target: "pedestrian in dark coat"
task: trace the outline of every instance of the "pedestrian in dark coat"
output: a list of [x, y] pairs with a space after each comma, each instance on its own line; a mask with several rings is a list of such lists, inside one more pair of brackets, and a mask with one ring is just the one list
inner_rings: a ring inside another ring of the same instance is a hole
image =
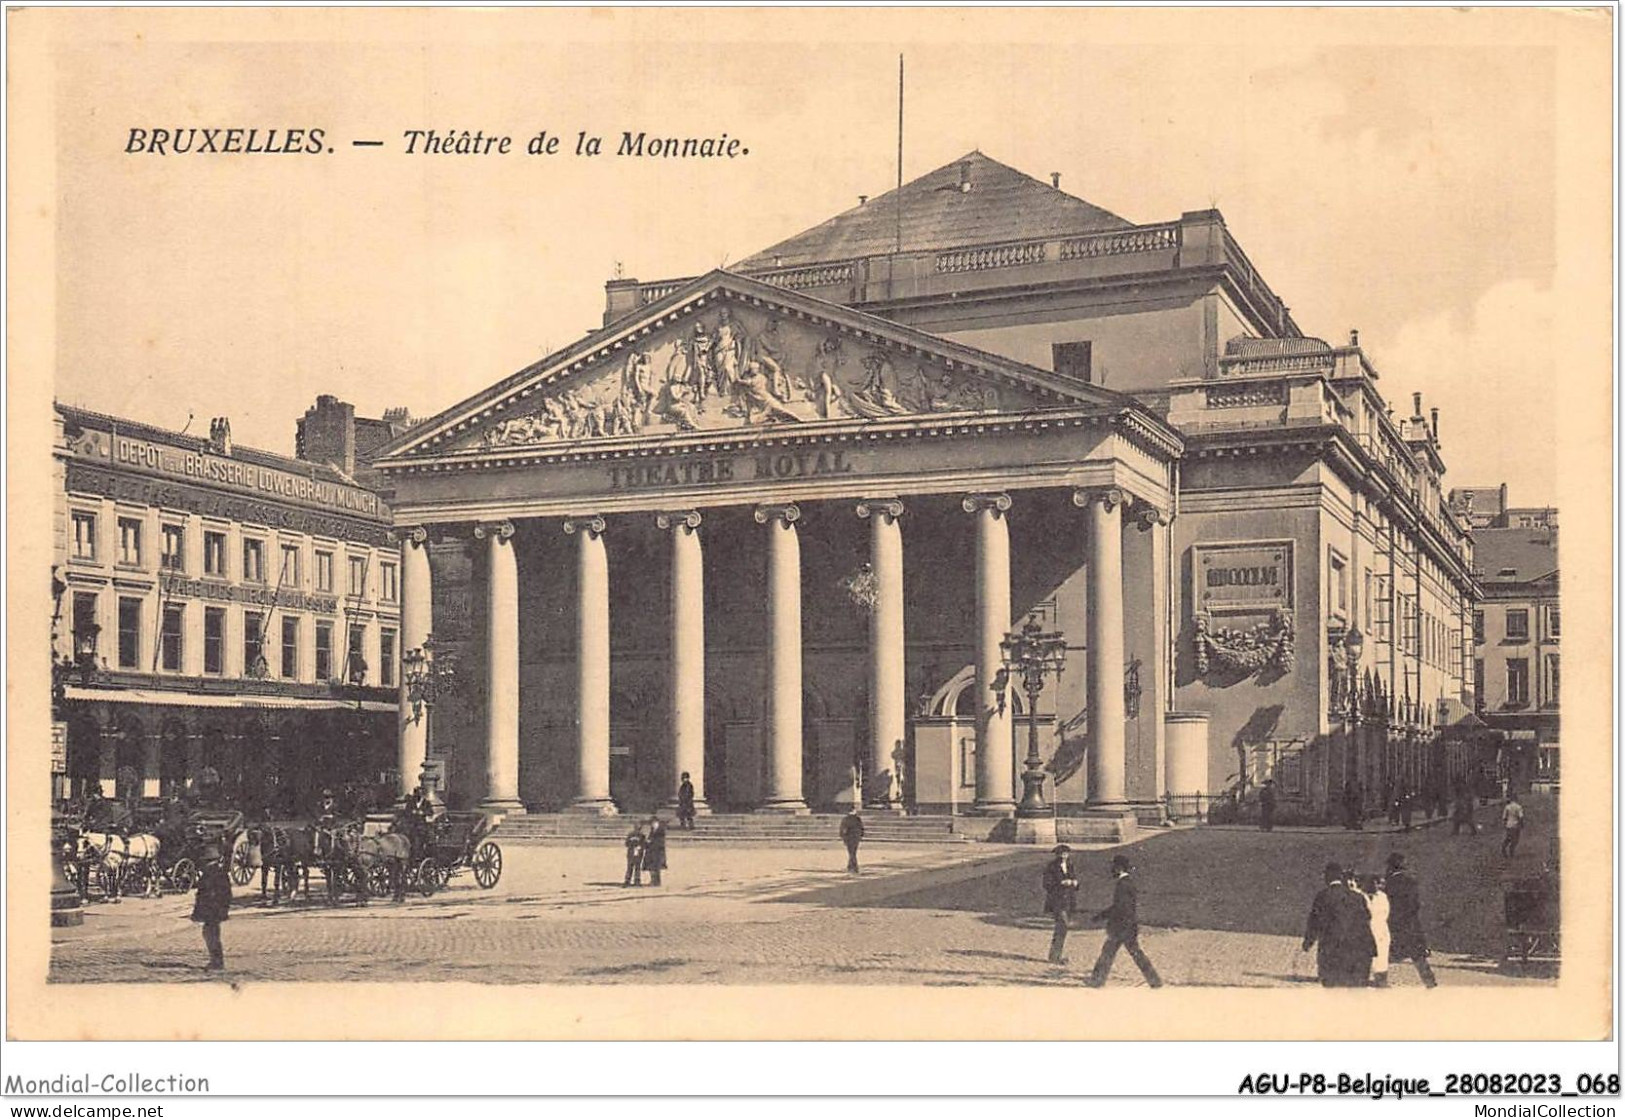
[[1452, 819], [1452, 836], [1457, 835], [1464, 826], [1468, 829], [1471, 835], [1478, 836], [1478, 827], [1475, 820], [1475, 807], [1472, 789], [1464, 782], [1457, 786], [1454, 811]]
[[1421, 906], [1419, 886], [1416, 879], [1404, 867], [1404, 857], [1398, 852], [1388, 856], [1385, 889], [1390, 901], [1389, 920], [1390, 937], [1389, 960], [1395, 962], [1408, 959], [1413, 962], [1424, 985], [1430, 989], [1438, 983], [1428, 960], [1429, 950], [1420, 915]]
[[216, 971], [225, 969], [220, 925], [228, 919], [232, 896], [232, 884], [219, 848], [212, 846], [205, 850], [196, 889], [196, 896], [190, 920], [202, 924], [202, 936], [209, 955], [208, 970]]
[[1125, 949], [1151, 988], [1161, 988], [1162, 981], [1156, 970], [1138, 943], [1137, 889], [1132, 877], [1132, 864], [1126, 856], [1116, 855], [1112, 859], [1109, 871], [1114, 881], [1114, 895], [1112, 905], [1095, 915], [1096, 920], [1105, 920], [1106, 938], [1089, 982], [1094, 987], [1104, 986], [1119, 947]]
[[1259, 790], [1260, 813], [1260, 829], [1267, 832], [1273, 830], [1276, 805], [1276, 793], [1273, 779], [1266, 779]]
[[645, 849], [645, 837], [641, 827], [635, 825], [625, 838], [626, 860], [626, 869], [623, 887], [642, 886], [642, 866]]
[[650, 875], [650, 885], [661, 886], [661, 872], [666, 869], [666, 827], [657, 814], [651, 816], [646, 826], [642, 866]]
[[684, 829], [693, 830], [695, 818], [695, 789], [688, 772], [682, 772], [677, 793], [676, 815], [679, 827]]
[[1071, 860], [1070, 848], [1063, 844], [1053, 848], [1052, 858], [1044, 867], [1042, 881], [1045, 897], [1045, 913], [1053, 916], [1054, 928], [1048, 959], [1051, 964], [1065, 964], [1064, 947], [1069, 929], [1070, 917], [1074, 911], [1078, 886], [1075, 868]]
[[858, 860], [858, 849], [865, 831], [862, 819], [855, 805], [843, 819], [840, 826], [839, 834], [848, 852], [847, 872], [856, 874], [860, 871]]
[[1325, 885], [1313, 901], [1302, 944], [1303, 951], [1317, 947], [1317, 970], [1323, 987], [1364, 986], [1369, 975], [1370, 964], [1377, 950], [1370, 929], [1368, 907], [1357, 891], [1348, 885], [1346, 871], [1337, 863], [1328, 863], [1325, 869]]
[[1398, 809], [1401, 826], [1406, 831], [1412, 830], [1413, 824], [1413, 811], [1415, 798], [1407, 783], [1402, 782], [1399, 789], [1398, 800]]

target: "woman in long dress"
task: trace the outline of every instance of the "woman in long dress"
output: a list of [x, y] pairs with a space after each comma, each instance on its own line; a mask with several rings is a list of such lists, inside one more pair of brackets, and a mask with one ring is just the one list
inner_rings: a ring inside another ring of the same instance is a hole
[[1372, 984], [1377, 987], [1386, 987], [1388, 983], [1388, 968], [1391, 935], [1389, 926], [1390, 904], [1383, 879], [1373, 874], [1366, 874], [1360, 880], [1361, 892], [1365, 897], [1370, 914], [1370, 927], [1377, 950], [1372, 962]]

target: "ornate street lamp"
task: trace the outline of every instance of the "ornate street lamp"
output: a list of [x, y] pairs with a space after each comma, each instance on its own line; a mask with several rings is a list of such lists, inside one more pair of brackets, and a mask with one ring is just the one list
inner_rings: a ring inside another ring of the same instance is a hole
[[449, 693], [456, 684], [456, 667], [448, 651], [436, 655], [437, 644], [432, 634], [425, 637], [422, 647], [404, 651], [401, 655], [401, 676], [412, 711], [412, 723], [422, 720], [424, 705], [435, 703], [440, 697]]
[[1058, 631], [1045, 632], [1037, 616], [1034, 612], [1028, 618], [1019, 632], [1012, 632], [1001, 641], [1004, 663], [990, 686], [997, 693], [1000, 713], [1004, 711], [1005, 693], [1015, 676], [1026, 695], [1029, 725], [1028, 750], [1022, 775], [1023, 795], [1016, 812], [1019, 817], [1049, 816], [1052, 811], [1043, 798], [1044, 776], [1038, 748], [1037, 703], [1047, 675], [1058, 676], [1063, 672], [1066, 652], [1064, 635]]

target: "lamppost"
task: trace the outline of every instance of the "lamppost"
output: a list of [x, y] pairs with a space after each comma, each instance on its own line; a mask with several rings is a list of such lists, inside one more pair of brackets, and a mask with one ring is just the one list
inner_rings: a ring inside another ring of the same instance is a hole
[[436, 656], [437, 644], [432, 634], [426, 636], [421, 647], [405, 651], [401, 655], [402, 680], [406, 687], [408, 701], [412, 707], [412, 722], [417, 723], [423, 718], [425, 705], [431, 705], [453, 688], [456, 682], [456, 667], [449, 653], [443, 652]]
[[1020, 685], [1027, 696], [1027, 710], [1029, 725], [1028, 750], [1022, 775], [1023, 794], [1015, 815], [1024, 818], [1051, 816], [1052, 811], [1045, 801], [1043, 790], [1045, 778], [1039, 753], [1037, 718], [1037, 701], [1044, 687], [1045, 676], [1052, 674], [1058, 678], [1063, 671], [1066, 654], [1064, 635], [1058, 631], [1045, 632], [1035, 612], [1030, 614], [1020, 631], [1008, 634], [1001, 642], [1004, 663], [991, 685], [998, 695], [1001, 715], [1005, 704], [1005, 692], [1014, 676], [1020, 676]]
[[[53, 568], [52, 585], [54, 608], [51, 624], [51, 672], [53, 721], [59, 723], [65, 719], [67, 702], [66, 694], [69, 677], [75, 674], [83, 685], [96, 667], [96, 647], [100, 628], [92, 621], [84, 630], [73, 633], [73, 655], [67, 656], [58, 653], [57, 646], [62, 599], [68, 588]], [[66, 873], [63, 862], [68, 837], [58, 835], [53, 827], [51, 838], [51, 922], [53, 927], [77, 926], [83, 923], [83, 913], [77, 888]]]

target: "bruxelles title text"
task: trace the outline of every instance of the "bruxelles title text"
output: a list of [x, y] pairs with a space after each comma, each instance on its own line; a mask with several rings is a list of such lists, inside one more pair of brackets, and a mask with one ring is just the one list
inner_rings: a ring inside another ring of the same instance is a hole
[[[543, 129], [529, 136], [464, 128], [436, 129], [410, 128], [400, 133], [397, 150], [408, 155], [477, 156], [524, 154], [532, 156], [621, 157], [655, 159], [734, 159], [750, 155], [750, 149], [739, 139], [724, 133], [708, 136], [672, 136], [628, 130], [603, 135], [580, 130], [571, 137]], [[124, 153], [151, 155], [239, 155], [332, 154], [336, 149], [328, 141], [331, 130], [323, 128], [163, 127], [130, 127]], [[393, 146], [382, 140], [355, 138], [347, 146], [365, 148], [388, 148]]]

